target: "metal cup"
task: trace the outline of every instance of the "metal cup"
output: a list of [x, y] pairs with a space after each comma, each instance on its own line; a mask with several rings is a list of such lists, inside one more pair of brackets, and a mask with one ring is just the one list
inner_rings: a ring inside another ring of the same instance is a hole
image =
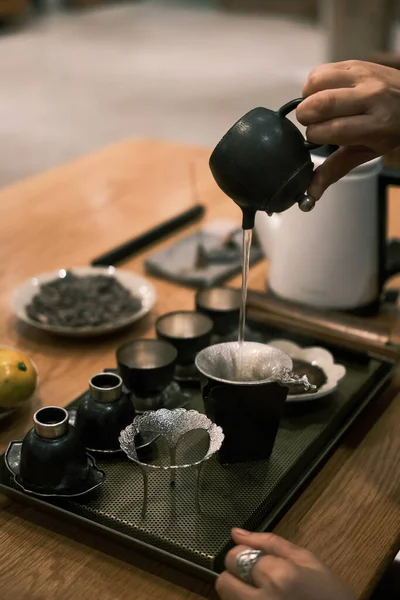
[[238, 329], [241, 301], [241, 295], [240, 291], [224, 287], [214, 287], [216, 288], [205, 289], [198, 291], [195, 298], [196, 310], [201, 313], [206, 315], [211, 318], [214, 324], [214, 333], [218, 335], [227, 335]]
[[118, 368], [124, 383], [128, 389], [134, 393], [137, 398], [147, 398], [161, 393], [173, 379], [175, 366], [177, 357], [177, 352], [173, 345], [161, 340], [147, 339], [138, 339], [127, 343], [118, 348], [116, 353]]
[[161, 316], [156, 322], [156, 329], [157, 337], [170, 343], [176, 348], [178, 354], [177, 361], [177, 365], [189, 365], [193, 364], [197, 353], [210, 344], [213, 327], [213, 321], [207, 316], [194, 311], [176, 311]]
[[288, 387], [284, 380], [292, 368], [292, 360], [286, 353], [267, 345], [253, 342], [245, 342], [240, 345], [236, 342], [229, 342], [207, 347], [196, 356], [196, 365], [201, 374], [202, 395], [207, 416], [224, 430], [225, 438], [219, 453], [220, 463], [233, 463], [268, 459], [273, 449], [288, 392]]

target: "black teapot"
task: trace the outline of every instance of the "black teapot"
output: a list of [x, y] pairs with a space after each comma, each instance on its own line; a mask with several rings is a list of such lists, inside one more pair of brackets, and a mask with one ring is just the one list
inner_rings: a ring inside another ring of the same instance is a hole
[[219, 187], [243, 210], [243, 229], [253, 229], [256, 210], [260, 210], [271, 214], [285, 211], [297, 202], [301, 210], [307, 212], [314, 207], [315, 201], [305, 194], [312, 178], [314, 165], [311, 160], [309, 151], [319, 146], [306, 141], [299, 130], [286, 116], [304, 100], [300, 98], [289, 102], [276, 111], [260, 107], [251, 110], [232, 126], [215, 148], [210, 158], [210, 168]]

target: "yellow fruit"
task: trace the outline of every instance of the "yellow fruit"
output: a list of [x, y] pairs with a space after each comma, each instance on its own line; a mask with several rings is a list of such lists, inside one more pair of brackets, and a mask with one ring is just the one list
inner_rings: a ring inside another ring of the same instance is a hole
[[29, 399], [35, 390], [37, 382], [37, 371], [35, 366], [28, 356], [10, 348], [0, 348], [0, 408], [12, 408]]

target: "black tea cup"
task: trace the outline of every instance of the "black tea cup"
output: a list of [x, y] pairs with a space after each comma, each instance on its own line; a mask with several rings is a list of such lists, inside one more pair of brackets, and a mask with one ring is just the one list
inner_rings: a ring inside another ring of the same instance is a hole
[[51, 406], [39, 409], [33, 416], [34, 426], [26, 435], [23, 441], [21, 450], [20, 473], [21, 484], [25, 484], [34, 492], [46, 494], [52, 493], [61, 494], [79, 488], [89, 476], [89, 464], [85, 448], [75, 427], [69, 427], [69, 413], [63, 408]]
[[238, 329], [241, 303], [241, 291], [225, 287], [206, 288], [206, 289], [199, 290], [196, 294], [195, 299], [196, 310], [212, 319], [214, 326], [214, 334], [221, 336], [227, 335]]
[[156, 322], [156, 332], [159, 339], [166, 341], [173, 345], [177, 352], [177, 365], [193, 365], [197, 353], [206, 347], [211, 343], [211, 338], [213, 330], [213, 321], [206, 315], [193, 311], [176, 311], [164, 315], [158, 318]]
[[135, 416], [134, 407], [129, 394], [123, 393], [121, 376], [113, 373], [99, 373], [91, 378], [89, 382], [89, 391], [82, 399], [77, 409], [75, 425], [84, 444], [88, 450], [107, 451], [115, 451], [119, 449], [118, 439], [121, 431], [132, 422]]
[[133, 392], [136, 397], [145, 399], [160, 394], [173, 380], [177, 356], [177, 352], [173, 345], [161, 340], [147, 339], [138, 339], [127, 343], [118, 348], [116, 354], [118, 369], [124, 383], [129, 390]]

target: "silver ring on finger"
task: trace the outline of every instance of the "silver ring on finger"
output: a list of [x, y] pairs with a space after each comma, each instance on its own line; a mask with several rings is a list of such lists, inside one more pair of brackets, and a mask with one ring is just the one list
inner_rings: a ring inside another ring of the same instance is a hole
[[245, 549], [239, 553], [236, 557], [236, 572], [238, 577], [245, 583], [254, 586], [252, 575], [252, 570], [257, 561], [263, 556], [262, 552], [259, 550], [249, 549]]

